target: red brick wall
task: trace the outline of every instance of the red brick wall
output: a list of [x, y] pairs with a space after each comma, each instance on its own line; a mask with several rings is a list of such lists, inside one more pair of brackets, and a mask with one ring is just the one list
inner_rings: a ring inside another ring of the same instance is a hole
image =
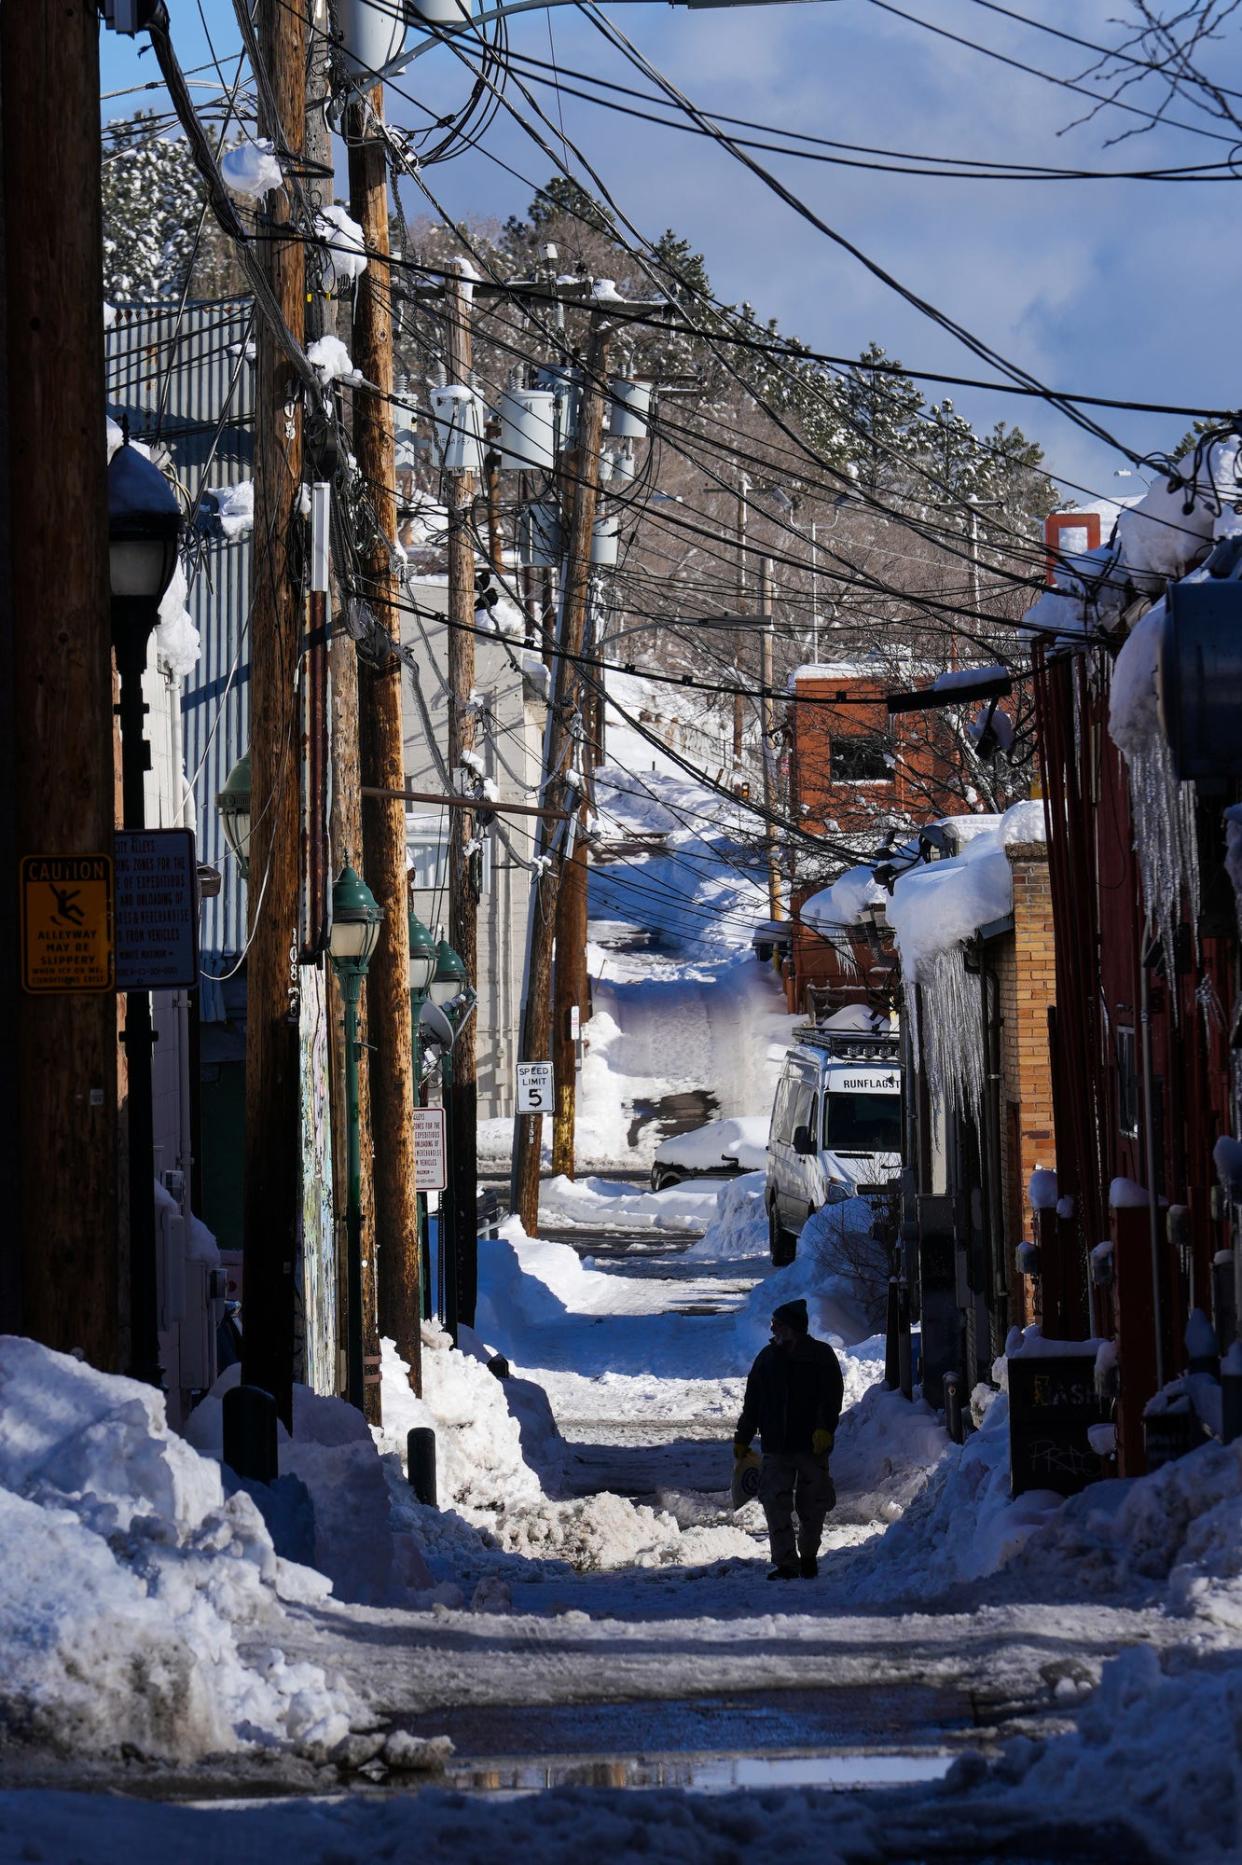
[[[1020, 1222], [1020, 1235], [1006, 1237], [1011, 1265], [1017, 1243], [1034, 1237], [1033, 1217], [1026, 1191], [1035, 1167], [1056, 1168], [1047, 1013], [1056, 1000], [1053, 920], [1046, 851], [1042, 844], [1022, 844], [1006, 850], [1012, 867], [1014, 933], [1008, 940], [997, 967], [1003, 1025], [1001, 1044], [1002, 1094], [1002, 1197], [1008, 1231], [1014, 1221]], [[1011, 1287], [1018, 1293], [1022, 1284], [1011, 1269]], [[1014, 1313], [1014, 1320], [1030, 1320], [1031, 1315]]]

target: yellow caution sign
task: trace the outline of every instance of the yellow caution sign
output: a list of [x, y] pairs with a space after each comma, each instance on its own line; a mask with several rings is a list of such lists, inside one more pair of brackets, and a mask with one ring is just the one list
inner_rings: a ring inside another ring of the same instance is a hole
[[110, 855], [92, 854], [73, 856], [25, 856], [20, 865], [22, 984], [27, 993], [101, 993], [113, 989], [113, 865]]

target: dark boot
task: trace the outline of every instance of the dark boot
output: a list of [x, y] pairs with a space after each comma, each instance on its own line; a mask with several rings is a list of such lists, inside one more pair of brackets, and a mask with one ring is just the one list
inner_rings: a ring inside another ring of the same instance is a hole
[[791, 1564], [780, 1564], [773, 1568], [767, 1575], [768, 1580], [790, 1580], [799, 1577], [799, 1570]]
[[799, 1561], [799, 1572], [801, 1577], [811, 1579], [818, 1576], [818, 1564], [816, 1555], [803, 1554]]

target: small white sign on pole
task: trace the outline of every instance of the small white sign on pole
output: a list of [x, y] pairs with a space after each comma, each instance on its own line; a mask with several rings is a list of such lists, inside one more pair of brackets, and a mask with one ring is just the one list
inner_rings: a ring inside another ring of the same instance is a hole
[[522, 1113], [542, 1113], [551, 1111], [553, 1104], [553, 1067], [550, 1061], [538, 1062], [520, 1062], [516, 1064], [517, 1080], [517, 1112]]
[[416, 1189], [421, 1192], [446, 1190], [447, 1184], [445, 1132], [445, 1110], [441, 1107], [414, 1108], [415, 1178]]

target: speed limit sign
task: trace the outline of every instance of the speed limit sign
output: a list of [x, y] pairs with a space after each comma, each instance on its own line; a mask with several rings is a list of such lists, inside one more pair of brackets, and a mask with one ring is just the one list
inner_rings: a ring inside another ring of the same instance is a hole
[[517, 1080], [517, 1112], [522, 1113], [542, 1113], [551, 1110], [553, 1099], [553, 1068], [551, 1062], [520, 1062], [516, 1064]]

